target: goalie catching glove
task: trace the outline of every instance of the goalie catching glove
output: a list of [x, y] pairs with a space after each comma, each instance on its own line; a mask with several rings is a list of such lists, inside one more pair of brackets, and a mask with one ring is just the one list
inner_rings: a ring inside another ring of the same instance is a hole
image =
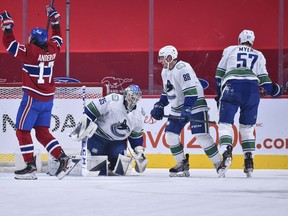
[[81, 118], [79, 123], [78, 123], [76, 127], [69, 135], [73, 141], [82, 141], [83, 139], [92, 137], [95, 132], [97, 129], [97, 124], [92, 121], [85, 113]]

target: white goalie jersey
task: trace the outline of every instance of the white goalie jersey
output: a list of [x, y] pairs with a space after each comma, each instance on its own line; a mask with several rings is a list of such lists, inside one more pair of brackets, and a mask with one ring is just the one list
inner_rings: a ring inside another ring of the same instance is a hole
[[190, 64], [183, 61], [178, 61], [174, 68], [170, 70], [163, 68], [161, 74], [163, 82], [163, 95], [166, 95], [170, 105], [171, 105], [171, 115], [179, 116], [181, 113], [181, 109], [185, 100], [185, 96], [196, 96], [197, 100], [193, 106], [192, 113], [195, 113], [208, 110], [207, 103], [204, 97], [204, 91], [202, 86], [193, 69]]
[[123, 103], [124, 97], [123, 95], [113, 93], [104, 97], [91, 102], [87, 106], [87, 110], [93, 115], [97, 118], [96, 123], [98, 127], [95, 133], [104, 138], [110, 140], [123, 140], [129, 137], [136, 139], [142, 137], [142, 133], [144, 125], [144, 120], [145, 114], [141, 106], [137, 104], [136, 108], [129, 112], [128, 113]]

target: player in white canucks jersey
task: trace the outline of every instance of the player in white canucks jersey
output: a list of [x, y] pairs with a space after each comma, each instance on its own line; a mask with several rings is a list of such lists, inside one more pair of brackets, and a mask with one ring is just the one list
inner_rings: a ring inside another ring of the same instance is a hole
[[[171, 107], [170, 114], [165, 130], [165, 137], [173, 156], [177, 162], [176, 166], [170, 169], [170, 176], [189, 176], [189, 154], [184, 155], [183, 147], [179, 136], [181, 131], [188, 122], [190, 122], [191, 132], [197, 139], [197, 141], [201, 146], [216, 168], [217, 168], [220, 163], [220, 154], [218, 153], [218, 149], [209, 133], [209, 125], [207, 121], [209, 120], [207, 103], [204, 97], [204, 91], [199, 80], [190, 64], [183, 61], [177, 60], [178, 52], [176, 48], [170, 45], [164, 47], [159, 50], [158, 61], [163, 67], [161, 75], [163, 83], [163, 91], [159, 101], [155, 104], [151, 114], [154, 119], [161, 120], [164, 114], [164, 107], [170, 103]], [[176, 116], [180, 118], [175, 118]]]
[[216, 99], [219, 112], [219, 126], [220, 152], [224, 155], [219, 169], [226, 170], [228, 169], [232, 162], [232, 134], [233, 136], [232, 126], [236, 112], [240, 108], [239, 128], [242, 139], [241, 141], [244, 157], [244, 172], [250, 177], [254, 167], [253, 164], [253, 160], [255, 148], [255, 137], [253, 133], [254, 131], [257, 118], [257, 111], [260, 100], [259, 87], [264, 89], [265, 92], [273, 97], [277, 97], [281, 95], [284, 90], [277, 83], [273, 83], [269, 77], [266, 67], [266, 60], [261, 52], [252, 48], [255, 38], [254, 32], [250, 30], [244, 30], [239, 34], [238, 45], [230, 46], [223, 50], [223, 54], [216, 71], [216, 87], [217, 95]]
[[124, 90], [124, 95], [113, 93], [101, 98], [95, 100], [89, 103], [85, 108], [85, 113], [82, 118], [82, 122], [84, 122], [84, 129], [74, 130], [74, 134], [79, 136], [78, 141], [88, 137], [87, 147], [92, 156], [103, 155], [108, 155], [109, 166], [109, 170], [113, 171], [118, 159], [119, 154], [124, 155], [127, 147], [127, 140], [136, 154], [136, 159], [146, 159], [144, 153], [144, 148], [142, 147], [143, 139], [142, 130], [143, 132], [145, 114], [141, 106], [137, 104], [141, 97], [142, 93], [140, 89], [137, 85], [132, 84]]

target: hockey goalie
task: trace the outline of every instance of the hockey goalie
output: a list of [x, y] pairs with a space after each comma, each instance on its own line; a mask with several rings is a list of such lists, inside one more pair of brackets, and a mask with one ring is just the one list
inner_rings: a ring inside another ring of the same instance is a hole
[[[101, 161], [102, 167], [99, 166], [100, 162], [95, 168], [90, 166], [88, 172], [96, 169], [100, 169], [99, 175], [129, 175], [135, 160], [135, 169], [138, 173], [142, 173], [145, 171], [148, 161], [144, 154], [143, 141], [143, 137], [142, 133], [144, 124], [144, 118], [145, 114], [142, 108], [138, 103], [141, 98], [142, 93], [140, 89], [137, 85], [132, 84], [126, 88], [123, 95], [113, 93], [101, 98], [95, 100], [91, 102], [86, 106], [82, 117], [74, 130], [70, 134], [71, 139], [78, 142], [81, 141], [87, 142], [87, 155], [91, 156], [91, 158], [96, 158], [107, 156], [108, 169], [106, 171], [105, 160]], [[129, 149], [131, 156], [127, 156], [127, 148]], [[127, 145], [129, 141], [131, 148]]]

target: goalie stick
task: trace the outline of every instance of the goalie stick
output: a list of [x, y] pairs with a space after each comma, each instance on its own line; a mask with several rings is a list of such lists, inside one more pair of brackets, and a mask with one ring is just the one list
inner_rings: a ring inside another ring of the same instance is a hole
[[[46, 31], [48, 32], [51, 18], [48, 16], [48, 18], [46, 26]], [[54, 0], [51, 0], [50, 5], [50, 7], [53, 7], [54, 3]]]
[[[205, 120], [191, 119], [188, 120], [194, 122], [207, 123], [216, 124], [216, 123], [215, 121]], [[167, 115], [163, 115], [163, 117], [167, 118], [176, 119], [184, 120], [184, 118], [180, 116]]]
[[[81, 142], [81, 152], [82, 162], [82, 166], [81, 170], [82, 172], [82, 176], [88, 176], [89, 173], [87, 165], [87, 138], [83, 138]], [[82, 103], [83, 109], [82, 114], [85, 114], [86, 98], [86, 86], [82, 86]]]

